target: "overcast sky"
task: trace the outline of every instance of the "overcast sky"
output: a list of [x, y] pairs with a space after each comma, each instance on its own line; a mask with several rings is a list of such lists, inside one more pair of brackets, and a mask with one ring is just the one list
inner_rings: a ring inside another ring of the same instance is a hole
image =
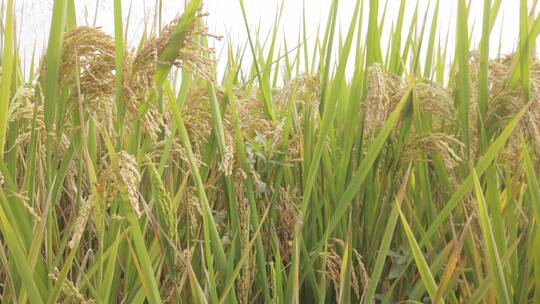
[[[27, 58], [32, 52], [34, 44], [38, 51], [43, 49], [48, 35], [53, 0], [16, 0], [17, 24], [21, 50]], [[205, 0], [205, 9], [210, 15], [207, 20], [212, 32], [230, 38], [236, 45], [246, 41], [246, 33], [238, 0]], [[499, 45], [499, 36], [502, 32], [502, 53], [509, 53], [516, 47], [519, 24], [519, 0], [503, 0], [501, 11], [492, 36], [492, 56], [496, 55]], [[98, 12], [95, 26], [102, 27], [105, 32], [113, 34], [113, 0], [75, 0], [77, 7], [77, 17], [80, 25], [90, 25], [94, 24], [94, 16], [97, 6]], [[124, 20], [130, 11], [129, 29], [129, 43], [134, 46], [140, 38], [146, 20], [152, 22], [154, 14], [155, 0], [122, 0]], [[250, 24], [255, 27], [260, 21], [262, 32], [266, 33], [271, 28], [280, 0], [244, 0]], [[282, 33], [290, 46], [296, 44], [303, 7], [303, 0], [286, 0], [281, 23]], [[308, 32], [309, 37], [316, 36], [318, 26], [323, 28], [331, 0], [305, 0]], [[443, 41], [448, 30], [454, 32], [455, 24], [456, 0], [441, 0], [439, 30]], [[473, 45], [477, 44], [482, 20], [481, 10], [483, 1], [473, 0], [469, 24], [474, 31]], [[165, 22], [180, 14], [185, 0], [163, 0], [163, 18]], [[339, 23], [345, 26], [349, 24], [356, 0], [340, 0]], [[389, 0], [387, 19], [395, 20], [398, 12], [399, 0]], [[417, 0], [410, 0], [405, 18], [409, 21]], [[420, 17], [428, 7], [429, 0], [419, 0]], [[218, 52], [224, 42], [215, 45]], [[386, 30], [390, 30], [391, 22], [387, 22]], [[449, 38], [452, 44], [454, 39], [451, 34]], [[383, 34], [383, 50], [385, 43]]]

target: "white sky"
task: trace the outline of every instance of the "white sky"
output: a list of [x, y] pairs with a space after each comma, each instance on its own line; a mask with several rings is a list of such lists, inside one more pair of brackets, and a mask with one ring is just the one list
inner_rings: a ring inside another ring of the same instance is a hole
[[[16, 0], [17, 25], [19, 33], [20, 48], [25, 58], [29, 58], [35, 44], [39, 55], [47, 40], [53, 0]], [[205, 11], [211, 13], [207, 20], [212, 32], [229, 38], [237, 45], [242, 45], [246, 40], [246, 33], [238, 0], [205, 0]], [[491, 50], [494, 57], [499, 49], [499, 37], [502, 33], [502, 54], [515, 50], [519, 28], [519, 0], [503, 0], [500, 14], [492, 36]], [[77, 7], [77, 16], [79, 25], [89, 25], [93, 23], [94, 13], [97, 6], [98, 10], [96, 25], [102, 27], [104, 31], [112, 35], [114, 27], [112, 0], [75, 0]], [[122, 0], [123, 16], [126, 20], [131, 5], [131, 15], [129, 23], [129, 44], [136, 45], [144, 28], [145, 21], [153, 22], [156, 0]], [[270, 29], [275, 17], [280, 0], [244, 0], [250, 24], [252, 29], [260, 23], [262, 33], [266, 34]], [[287, 41], [289, 47], [296, 45], [299, 32], [304, 0], [284, 0], [284, 9], [281, 23], [282, 35]], [[318, 26], [324, 29], [325, 20], [332, 0], [305, 0], [308, 34], [311, 38], [316, 35]], [[439, 28], [441, 38], [444, 42], [447, 31], [450, 30], [450, 44], [453, 49], [453, 39], [452, 34], [455, 30], [455, 16], [457, 0], [441, 0]], [[483, 1], [472, 0], [472, 9], [469, 22], [470, 27], [474, 29], [473, 45], [477, 44], [481, 26]], [[163, 0], [163, 19], [165, 23], [182, 12], [184, 0]], [[339, 23], [345, 27], [349, 24], [356, 0], [340, 0]], [[387, 19], [395, 20], [398, 14], [399, 0], [388, 0]], [[416, 0], [409, 0], [405, 24], [411, 19]], [[418, 0], [421, 19], [428, 6], [429, 0]], [[216, 49], [219, 54], [223, 42], [216, 44]], [[386, 32], [391, 28], [391, 21], [386, 21]], [[381, 13], [385, 0], [381, 0]], [[365, 0], [367, 13], [369, 1]], [[404, 36], [409, 29], [404, 28]], [[384, 39], [381, 46], [385, 49]], [[431, 17], [428, 18], [428, 28]]]

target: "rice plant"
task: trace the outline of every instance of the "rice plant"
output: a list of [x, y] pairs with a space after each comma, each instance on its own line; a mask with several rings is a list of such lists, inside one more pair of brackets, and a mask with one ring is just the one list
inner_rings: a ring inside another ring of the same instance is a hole
[[[449, 44], [439, 29], [439, 0], [430, 1], [435, 9], [423, 15], [412, 1], [357, 0], [350, 20], [341, 32], [337, 0], [331, 1], [325, 27], [313, 40], [306, 36], [306, 17], [302, 15], [297, 46], [279, 42], [280, 15], [269, 33], [250, 27], [243, 1], [239, 0], [248, 36], [245, 46], [228, 42], [221, 59], [210, 46], [225, 33], [210, 33], [202, 0], [190, 0], [171, 22], [145, 34], [136, 47], [126, 45], [122, 11], [125, 1], [114, 0], [114, 32], [112, 36], [97, 28], [78, 25], [74, 0], [54, 0], [48, 44], [42, 55], [31, 58], [31, 69], [24, 70], [17, 42], [12, 0], [4, 0], [1, 7], [0, 164], [0, 298], [3, 303], [540, 303], [540, 66], [535, 47], [540, 30], [537, 1], [514, 1], [520, 7], [519, 40], [513, 53], [492, 58], [490, 39], [494, 35], [502, 0], [483, 0], [483, 14], [475, 20], [482, 33], [477, 45], [471, 37], [470, 1], [456, 0], [458, 9], [449, 32], [456, 33], [455, 45]], [[386, 20], [386, 10], [399, 9], [397, 20]], [[217, 60], [226, 60], [226, 71], [217, 73]], [[415, 12], [409, 21], [402, 13], [411, 6]]]

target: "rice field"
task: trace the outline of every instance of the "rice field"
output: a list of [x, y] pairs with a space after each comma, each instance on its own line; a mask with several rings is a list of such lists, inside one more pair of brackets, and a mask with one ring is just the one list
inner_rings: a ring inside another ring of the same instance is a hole
[[[74, 0], [54, 0], [48, 44], [42, 54], [35, 52], [28, 71], [22, 67], [12, 0], [3, 0], [1, 7], [0, 161], [0, 303], [516, 303], [540, 303], [540, 62], [535, 51], [540, 28], [537, 0], [513, 1], [520, 9], [519, 36], [514, 53], [489, 57], [498, 46], [489, 41], [498, 35], [494, 25], [501, 17], [501, 0], [483, 0], [483, 15], [469, 16], [470, 2], [458, 0], [452, 24], [442, 26], [457, 39], [449, 44], [448, 33], [439, 31], [439, 0], [431, 0], [431, 13], [421, 14], [413, 1], [357, 0], [350, 21], [338, 18], [339, 0], [333, 0], [320, 35], [309, 40], [306, 33], [307, 16], [300, 16], [298, 44], [281, 43], [279, 11], [269, 34], [249, 25], [243, 1], [239, 0], [249, 40], [240, 46], [228, 41], [220, 59], [211, 45], [225, 33], [212, 33], [206, 26], [208, 18], [201, 0], [188, 1], [178, 17], [143, 35], [138, 46], [126, 45], [122, 9], [128, 1], [114, 0], [114, 36], [97, 28], [78, 25]], [[470, 31], [472, 27], [481, 27], [481, 40], [473, 41]], [[397, 20], [384, 19], [389, 10], [399, 10]], [[217, 73], [217, 61], [226, 61], [225, 71]], [[409, 7], [415, 12], [412, 18], [403, 17]]]

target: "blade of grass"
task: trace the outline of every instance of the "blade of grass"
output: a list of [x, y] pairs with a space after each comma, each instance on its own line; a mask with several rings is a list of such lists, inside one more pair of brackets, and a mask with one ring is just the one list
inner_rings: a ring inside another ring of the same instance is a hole
[[479, 179], [474, 169], [472, 170], [473, 174], [477, 205], [478, 209], [478, 216], [483, 236], [484, 248], [489, 268], [495, 283], [495, 292], [497, 296], [497, 301], [500, 303], [512, 303], [510, 299], [509, 293], [506, 282], [499, 253], [497, 249], [490, 219], [487, 210], [485, 199]]
[[403, 178], [399, 191], [395, 199], [385, 230], [377, 255], [375, 262], [368, 284], [367, 289], [364, 296], [363, 303], [374, 303], [375, 295], [388, 254], [399, 215], [398, 206], [402, 204], [408, 183], [411, 168], [409, 167]]
[[[437, 295], [438, 287], [432, 274], [421, 250], [416, 240], [409, 224], [399, 205], [397, 205], [401, 222], [410, 246], [412, 251], [412, 253], [422, 280], [426, 288], [431, 299], [435, 299], [436, 295]], [[440, 303], [445, 303], [441, 298]]]
[[6, 8], [6, 24], [3, 30], [3, 41], [4, 47], [2, 55], [2, 69], [0, 91], [0, 157], [3, 158], [4, 154], [5, 145], [8, 120], [8, 110], [10, 98], [12, 73], [13, 73], [14, 53], [14, 35], [13, 4], [13, 0], [8, 0]]

